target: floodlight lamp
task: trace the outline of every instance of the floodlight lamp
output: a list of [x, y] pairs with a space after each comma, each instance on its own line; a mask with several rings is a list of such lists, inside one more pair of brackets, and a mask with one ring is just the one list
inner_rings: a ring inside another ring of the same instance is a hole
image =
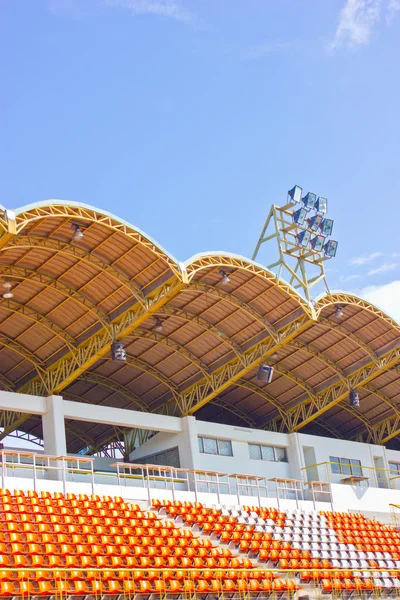
[[307, 211], [303, 208], [301, 208], [294, 212], [293, 213], [293, 221], [299, 225], [301, 225], [304, 223], [307, 213]]
[[126, 349], [124, 343], [121, 341], [114, 341], [111, 346], [111, 352], [112, 360], [124, 362], [126, 362]]
[[327, 199], [323, 197], [318, 197], [318, 198], [315, 203], [315, 209], [316, 209], [318, 213], [325, 214], [327, 213]]
[[5, 291], [4, 290], [3, 297], [5, 299], [11, 299], [15, 296], [14, 295], [11, 290], [12, 285], [11, 283], [6, 281], [6, 282], [3, 283], [3, 287]]
[[324, 219], [320, 225], [320, 230], [322, 234], [322, 235], [329, 236], [332, 234], [333, 228], [333, 220], [329, 219]]
[[302, 188], [296, 185], [292, 188], [292, 189], [288, 191], [288, 196], [291, 200], [291, 204], [295, 204], [301, 201], [302, 197]]
[[309, 192], [302, 199], [305, 209], [308, 210], [313, 209], [316, 202], [316, 194]]
[[315, 215], [309, 219], [308, 220], [308, 225], [311, 230], [315, 232], [319, 229], [322, 223], [323, 219], [322, 215], [316, 214], [318, 215]]
[[351, 390], [349, 396], [350, 406], [357, 407], [359, 407], [360, 403], [360, 400], [358, 392], [355, 390]]
[[335, 257], [337, 252], [338, 242], [333, 240], [329, 240], [324, 246], [324, 251], [325, 255], [329, 258]]
[[300, 232], [297, 237], [298, 244], [304, 247], [308, 247], [307, 246], [310, 241], [311, 236], [311, 232], [307, 230]]
[[158, 318], [156, 318], [156, 323], [152, 330], [154, 331], [152, 332], [161, 333], [163, 330], [163, 325], [162, 321]]
[[257, 380], [260, 381], [270, 384], [273, 378], [274, 368], [264, 363], [260, 365], [259, 370], [257, 376]]
[[223, 285], [226, 285], [230, 283], [230, 279], [225, 271], [221, 269], [220, 271], [221, 279], [222, 280], [220, 280]]
[[340, 320], [341, 319], [344, 317], [344, 314], [341, 308], [342, 307], [336, 306], [335, 309], [335, 317]]
[[72, 228], [74, 232], [72, 237], [72, 241], [80, 241], [83, 239], [84, 235], [79, 224], [73, 223], [72, 226]]
[[311, 240], [311, 245], [312, 249], [320, 253], [323, 249], [323, 247], [325, 239], [322, 235], [315, 235]]
[[280, 355], [276, 352], [275, 352], [269, 357], [273, 360], [278, 360], [279, 356]]

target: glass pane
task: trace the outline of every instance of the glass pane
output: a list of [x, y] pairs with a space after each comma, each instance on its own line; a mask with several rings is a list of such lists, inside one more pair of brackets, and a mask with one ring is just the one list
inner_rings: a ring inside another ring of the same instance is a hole
[[217, 441], [216, 439], [208, 438], [203, 438], [203, 441], [204, 453], [213, 454], [217, 454]]
[[199, 437], [198, 437], [198, 441], [199, 451], [200, 453], [204, 453], [203, 442], [203, 438]]
[[255, 459], [260, 460], [262, 459], [261, 451], [261, 447], [258, 445], [252, 444], [248, 444], [249, 450], [249, 455], [251, 459]]
[[262, 456], [263, 460], [272, 461], [276, 460], [275, 459], [274, 453], [274, 449], [273, 447], [265, 446], [261, 446]]
[[342, 474], [347, 475], [351, 475], [350, 459], [346, 458], [340, 458], [341, 472]]
[[362, 476], [361, 462], [362, 461], [353, 459], [351, 460], [350, 461], [352, 466], [351, 471], [352, 469], [352, 475], [357, 476]]
[[339, 474], [340, 474], [340, 465], [338, 464], [339, 462], [339, 457], [336, 457], [330, 456], [331, 467], [332, 473]]
[[287, 462], [287, 457], [286, 450], [287, 449], [283, 448], [276, 447], [275, 450], [276, 461], [281, 462]]
[[167, 464], [174, 467], [179, 468], [180, 466], [180, 461], [179, 452], [178, 448], [174, 448], [167, 451]]
[[232, 449], [231, 442], [228, 440], [218, 440], [218, 452], [220, 455], [231, 456], [232, 456]]

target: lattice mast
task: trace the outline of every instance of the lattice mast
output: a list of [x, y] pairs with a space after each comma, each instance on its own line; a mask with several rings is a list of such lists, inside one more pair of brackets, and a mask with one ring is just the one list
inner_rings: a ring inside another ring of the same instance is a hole
[[303, 191], [301, 187], [296, 186], [288, 192], [287, 204], [280, 207], [273, 205], [265, 223], [251, 259], [256, 260], [263, 245], [273, 240], [277, 242], [278, 258], [266, 267], [277, 274], [278, 280], [283, 279], [300, 291], [307, 301], [311, 301], [311, 289], [321, 281], [329, 294], [324, 263], [336, 255], [338, 242], [327, 238], [332, 234], [333, 221], [325, 217], [327, 210], [327, 199], [310, 192], [303, 197]]

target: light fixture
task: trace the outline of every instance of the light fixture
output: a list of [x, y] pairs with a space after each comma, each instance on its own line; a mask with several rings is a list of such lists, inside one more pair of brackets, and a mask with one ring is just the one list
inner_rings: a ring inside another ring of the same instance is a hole
[[342, 319], [344, 316], [344, 314], [341, 308], [342, 307], [336, 306], [335, 309], [335, 317], [338, 319]]
[[326, 236], [330, 236], [332, 234], [333, 228], [333, 220], [325, 218], [322, 222], [320, 226], [320, 230], [322, 234]]
[[327, 212], [327, 199], [323, 197], [318, 197], [317, 201], [315, 203], [315, 208], [317, 211], [318, 212], [322, 214], [326, 214]]
[[279, 356], [280, 355], [276, 352], [275, 352], [269, 357], [273, 360], [278, 360]]
[[292, 201], [293, 204], [300, 202], [302, 198], [302, 188], [299, 186], [295, 185], [292, 189], [288, 191], [288, 195]]
[[12, 299], [14, 296], [13, 292], [11, 290], [12, 284], [9, 282], [7, 281], [3, 283], [3, 287], [5, 291], [3, 294], [3, 298], [6, 299]]
[[318, 252], [320, 252], [322, 251], [325, 239], [322, 235], [315, 235], [311, 240], [311, 245], [312, 249]]
[[226, 285], [230, 283], [230, 279], [227, 274], [226, 271], [221, 269], [220, 271], [221, 279], [222, 280], [220, 280], [223, 285]]
[[297, 237], [298, 243], [302, 246], [306, 247], [308, 244], [310, 240], [311, 236], [311, 232], [307, 230], [300, 232]]
[[324, 250], [325, 256], [331, 258], [336, 256], [337, 249], [338, 245], [338, 242], [333, 240], [329, 240], [324, 246]]
[[126, 362], [126, 351], [125, 344], [121, 341], [114, 341], [111, 346], [111, 352], [112, 360]]
[[299, 225], [302, 225], [304, 222], [307, 215], [307, 211], [303, 208], [301, 208], [294, 212], [293, 213], [293, 221]]
[[260, 381], [270, 384], [273, 378], [274, 368], [264, 363], [262, 363], [259, 368], [257, 376], [257, 380]]
[[163, 324], [161, 320], [157, 317], [156, 318], [156, 323], [151, 331], [159, 333], [163, 331]]
[[72, 228], [74, 232], [72, 236], [72, 241], [80, 241], [83, 239], [84, 235], [79, 224], [73, 223], [72, 224]]
[[350, 406], [357, 407], [359, 407], [360, 403], [360, 399], [359, 394], [356, 390], [351, 390], [349, 396]]
[[312, 231], [317, 232], [320, 227], [323, 221], [323, 217], [321, 215], [317, 214], [318, 215], [315, 215], [309, 219], [308, 220], [308, 226]]
[[302, 199], [305, 209], [308, 210], [313, 209], [316, 202], [316, 194], [309, 192]]

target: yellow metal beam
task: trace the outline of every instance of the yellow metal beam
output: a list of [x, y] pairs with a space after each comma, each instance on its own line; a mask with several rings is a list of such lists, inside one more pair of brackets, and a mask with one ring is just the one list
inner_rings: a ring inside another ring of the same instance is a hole
[[68, 353], [49, 367], [46, 372], [44, 382], [35, 378], [22, 388], [23, 392], [37, 395], [58, 394], [89, 368], [108, 353], [114, 339], [122, 339], [128, 336], [139, 326], [173, 297], [178, 294], [185, 284], [175, 277], [156, 289], [146, 300], [146, 307], [138, 303], [118, 317], [111, 325], [111, 330], [102, 330], [97, 332], [82, 344], [78, 346], [75, 352]]
[[[290, 431], [297, 431], [334, 406], [348, 397], [350, 389], [358, 389], [400, 362], [400, 347], [397, 347], [379, 356], [377, 361], [369, 363], [346, 376], [346, 382], [340, 381], [334, 383], [316, 394], [314, 398], [310, 398], [287, 410], [287, 422], [289, 423]], [[271, 426], [273, 426], [273, 420], [271, 420]]]

